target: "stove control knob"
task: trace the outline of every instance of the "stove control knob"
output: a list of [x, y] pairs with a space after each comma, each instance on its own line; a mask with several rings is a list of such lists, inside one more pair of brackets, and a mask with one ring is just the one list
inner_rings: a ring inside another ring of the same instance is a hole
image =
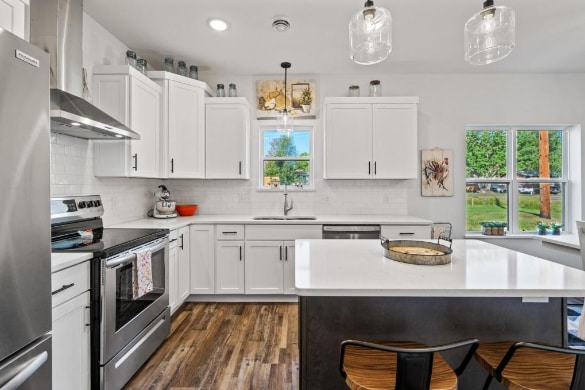
[[78, 207], [81, 209], [87, 208], [86, 207], [86, 201], [81, 201], [78, 203]]
[[87, 207], [93, 207], [95, 206], [94, 201], [90, 201], [92, 200], [88, 201], [87, 202]]
[[101, 206], [101, 201], [99, 200], [95, 200], [94, 203], [95, 206], [97, 207]]

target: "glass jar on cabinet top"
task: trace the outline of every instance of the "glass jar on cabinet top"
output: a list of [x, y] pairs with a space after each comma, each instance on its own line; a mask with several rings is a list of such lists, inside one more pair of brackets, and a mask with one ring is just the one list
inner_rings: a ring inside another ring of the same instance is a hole
[[224, 84], [217, 84], [217, 89], [216, 96], [219, 97], [223, 97], [227, 96], [225, 94]]
[[126, 51], [126, 58], [125, 60], [126, 64], [127, 64], [135, 68], [137, 67], [137, 56], [135, 52], [131, 50], [127, 50], [129, 51]]
[[369, 91], [369, 96], [372, 97], [381, 97], [382, 95], [382, 88], [380, 82], [380, 80], [373, 80], [370, 82]]
[[228, 96], [231, 97], [237, 97], [237, 93], [236, 84], [232, 83], [229, 84]]
[[198, 80], [198, 67], [195, 65], [191, 65], [189, 68], [189, 77], [193, 79]]
[[166, 57], [164, 60], [164, 71], [169, 72], [175, 72], [174, 66], [174, 62], [173, 58], [169, 57]]
[[144, 59], [141, 58], [137, 60], [137, 69], [142, 73], [145, 75], [147, 75], [147, 61]]
[[360, 95], [360, 87], [357, 85], [350, 85], [348, 91], [348, 96], [351, 97], [359, 97]]
[[187, 77], [188, 73], [187, 71], [186, 64], [184, 61], [179, 61], [178, 64], [177, 70], [177, 74], [183, 76]]

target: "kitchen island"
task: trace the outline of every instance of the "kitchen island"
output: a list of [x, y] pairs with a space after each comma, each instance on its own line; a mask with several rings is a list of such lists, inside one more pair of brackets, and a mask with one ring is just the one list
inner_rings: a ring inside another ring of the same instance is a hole
[[[342, 340], [349, 339], [373, 340], [413, 340], [429, 344], [445, 343], [467, 338], [477, 338], [483, 342], [509, 340], [539, 341], [559, 345], [566, 345], [566, 319], [565, 298], [585, 296], [585, 272], [476, 240], [454, 240], [452, 262], [446, 265], [426, 266], [401, 263], [386, 258], [378, 240], [296, 240], [296, 258], [295, 275], [299, 306], [300, 389], [342, 389], [344, 385], [338, 370], [339, 347]], [[473, 361], [460, 379], [460, 390], [480, 388], [487, 374]], [[460, 354], [455, 352], [445, 356], [448, 361], [457, 364]]]

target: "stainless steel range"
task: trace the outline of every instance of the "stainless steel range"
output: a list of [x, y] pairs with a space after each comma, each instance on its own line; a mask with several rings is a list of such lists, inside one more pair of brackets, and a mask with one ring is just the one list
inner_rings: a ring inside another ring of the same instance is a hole
[[[103, 228], [103, 207], [100, 197], [96, 196], [51, 198], [51, 211], [52, 251], [71, 251], [92, 252], [94, 256], [91, 265], [91, 313], [92, 389], [120, 389], [145, 362], [170, 333], [170, 316], [168, 286], [168, 229], [127, 229]], [[148, 252], [148, 263], [150, 290], [136, 296], [137, 258]]]

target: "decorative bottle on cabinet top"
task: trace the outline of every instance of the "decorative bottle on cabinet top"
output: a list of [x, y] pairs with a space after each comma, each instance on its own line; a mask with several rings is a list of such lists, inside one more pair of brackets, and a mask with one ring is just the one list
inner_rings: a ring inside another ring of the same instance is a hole
[[169, 57], [166, 57], [164, 60], [164, 70], [167, 72], [175, 72], [174, 66], [174, 62], [173, 58]]
[[237, 93], [236, 84], [232, 83], [229, 84], [228, 96], [231, 97], [237, 97]]

